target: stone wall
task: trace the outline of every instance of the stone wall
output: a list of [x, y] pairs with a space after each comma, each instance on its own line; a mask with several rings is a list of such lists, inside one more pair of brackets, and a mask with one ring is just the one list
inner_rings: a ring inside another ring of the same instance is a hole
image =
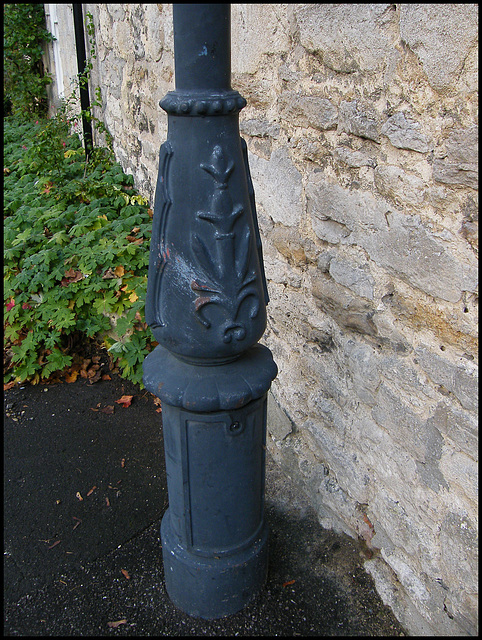
[[[467, 4], [232, 4], [232, 84], [249, 102], [240, 115], [240, 132], [247, 142], [261, 230], [270, 297], [268, 329], [263, 340], [273, 352], [280, 370], [270, 396], [269, 451], [311, 500], [323, 526], [343, 531], [364, 542], [367, 570], [373, 575], [378, 592], [412, 634], [461, 635], [477, 633], [477, 454], [478, 154], [478, 5]], [[153, 202], [159, 147], [167, 134], [167, 117], [157, 103], [174, 85], [172, 5], [140, 4], [85, 4], [83, 10], [93, 13], [97, 51], [91, 87], [100, 86], [105, 104], [99, 114], [113, 136], [116, 155], [126, 171], [134, 175], [137, 187]]]

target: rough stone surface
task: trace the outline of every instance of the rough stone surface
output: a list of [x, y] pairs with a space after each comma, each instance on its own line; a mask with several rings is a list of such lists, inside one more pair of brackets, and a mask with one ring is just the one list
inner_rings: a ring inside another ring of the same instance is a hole
[[380, 138], [379, 125], [376, 115], [370, 112], [372, 110], [357, 106], [357, 101], [350, 102], [342, 101], [339, 108], [338, 121], [338, 130], [341, 132], [346, 132], [360, 137], [369, 139], [378, 142]]
[[[280, 371], [272, 386], [268, 421], [270, 453], [308, 498], [323, 525], [362, 540], [372, 558], [364, 564], [374, 578], [379, 594], [413, 635], [464, 635], [477, 633], [477, 541], [478, 201], [478, 6], [474, 4], [232, 4], [232, 86], [248, 100], [240, 115], [240, 130], [248, 145], [270, 298], [264, 343], [271, 349]], [[91, 87], [100, 86], [104, 105], [96, 111], [113, 135], [115, 155], [153, 206], [159, 147], [166, 137], [168, 119], [157, 103], [174, 85], [172, 5], [86, 5], [94, 18], [96, 49]], [[61, 31], [71, 32], [70, 5], [58, 5]], [[66, 68], [71, 64], [71, 35], [58, 41]]]
[[478, 21], [478, 8], [476, 4], [467, 3], [454, 5], [438, 4], [434, 5], [420, 4], [400, 4], [400, 31], [402, 39], [416, 54], [422, 63], [430, 85], [440, 92], [450, 90], [458, 79], [470, 50], [477, 45]]
[[381, 129], [381, 133], [388, 137], [393, 146], [399, 148], [413, 150], [422, 153], [428, 152], [430, 148], [428, 138], [420, 131], [421, 127], [419, 123], [414, 121], [410, 118], [407, 118], [403, 112], [398, 112], [386, 120]]
[[449, 137], [445, 144], [446, 152], [442, 158], [435, 158], [433, 166], [433, 177], [435, 181], [451, 185], [464, 185], [477, 190], [478, 184], [478, 127], [475, 126], [465, 130], [455, 130], [451, 132]]

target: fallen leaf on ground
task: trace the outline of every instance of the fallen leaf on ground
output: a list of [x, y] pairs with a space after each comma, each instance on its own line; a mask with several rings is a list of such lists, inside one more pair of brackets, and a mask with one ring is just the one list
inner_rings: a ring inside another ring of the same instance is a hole
[[113, 414], [114, 412], [114, 406], [110, 405], [99, 410], [102, 412], [106, 414]]
[[90, 496], [97, 487], [95, 486], [93, 486], [88, 492], [86, 495], [88, 496], [86, 497]]
[[4, 391], [5, 391], [13, 387], [16, 383], [16, 381], [12, 381], [12, 382], [5, 384], [4, 385]]
[[284, 587], [294, 584], [296, 582], [293, 578], [293, 580], [290, 580], [284, 583], [283, 582], [283, 587]]
[[80, 525], [82, 521], [78, 518], [77, 517], [73, 517], [73, 519], [77, 521], [74, 526], [73, 529], [74, 530]]
[[77, 491], [76, 496], [80, 501], [83, 501], [83, 497], [81, 495], [79, 491], [78, 493]]
[[105, 381], [110, 380], [111, 380], [111, 376], [108, 374], [103, 374], [101, 377], [101, 379]]
[[67, 383], [71, 383], [75, 382], [79, 374], [79, 372], [77, 371], [72, 371], [71, 373], [67, 373], [65, 376], [65, 380]]
[[124, 468], [125, 466], [125, 458], [122, 458], [121, 461], [121, 467]]
[[60, 545], [61, 540], [58, 540], [55, 542], [50, 546], [47, 548], [51, 549], [58, 545], [59, 543]]
[[110, 502], [108, 497], [105, 498], [107, 507], [110, 507]]
[[[101, 376], [101, 372], [100, 370], [96, 371], [92, 369], [90, 369], [88, 373], [88, 380], [89, 384], [92, 384], [100, 380]], [[94, 365], [94, 367], [98, 367], [100, 365]]]
[[131, 396], [127, 395], [123, 395], [121, 398], [115, 401], [116, 403], [120, 404], [125, 407], [129, 407], [131, 404], [133, 398], [132, 394]]
[[121, 569], [122, 574], [123, 574], [126, 579], [130, 579], [130, 575], [129, 574], [125, 569]]
[[118, 621], [113, 622], [109, 622], [107, 623], [110, 628], [116, 628], [121, 625], [127, 623], [127, 619], [123, 619]]

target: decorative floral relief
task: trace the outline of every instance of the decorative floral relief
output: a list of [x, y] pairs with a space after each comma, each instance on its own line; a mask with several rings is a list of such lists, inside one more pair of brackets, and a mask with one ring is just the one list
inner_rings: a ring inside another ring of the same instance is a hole
[[[169, 248], [167, 247], [165, 235], [168, 215], [172, 202], [167, 188], [169, 169], [173, 152], [170, 142], [165, 142], [161, 147], [159, 165], [158, 189], [160, 189], [160, 194], [156, 196], [156, 203], [158, 198], [162, 203], [159, 216], [159, 220], [153, 224], [153, 232], [155, 236], [153, 239], [156, 253], [155, 260], [152, 271], [149, 277], [153, 279], [152, 288], [154, 295], [152, 307], [152, 311], [146, 319], [152, 328], [165, 326], [162, 316], [162, 306], [159, 298], [161, 291], [162, 278], [164, 273], [164, 269], [169, 259]], [[150, 301], [150, 295], [146, 299]]]
[[234, 204], [228, 188], [228, 182], [234, 168], [234, 161], [225, 159], [221, 146], [215, 145], [209, 163], [201, 163], [201, 168], [212, 176], [215, 184], [208, 211], [197, 211], [197, 217], [208, 222], [213, 226], [214, 250], [209, 250], [204, 240], [197, 234], [193, 236], [193, 252], [198, 261], [202, 276], [191, 282], [191, 288], [198, 296], [195, 301], [195, 311], [199, 320], [206, 328], [211, 328], [211, 323], [203, 312], [208, 304], [218, 305], [227, 311], [228, 318], [220, 327], [224, 343], [229, 343], [233, 340], [240, 341], [246, 337], [246, 324], [238, 317], [243, 304], [248, 298], [250, 303], [249, 317], [256, 318], [259, 308], [259, 301], [255, 271], [249, 268], [252, 248], [251, 233], [248, 225], [243, 225], [241, 231], [234, 232], [235, 223], [244, 211], [242, 205]]

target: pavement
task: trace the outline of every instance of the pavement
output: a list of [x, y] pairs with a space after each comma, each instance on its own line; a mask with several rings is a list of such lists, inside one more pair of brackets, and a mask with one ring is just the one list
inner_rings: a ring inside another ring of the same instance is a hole
[[[151, 394], [113, 374], [110, 380], [101, 379], [92, 384], [82, 376], [70, 383], [17, 385], [5, 391], [4, 450], [4, 636], [393, 636], [408, 635], [376, 593], [374, 582], [363, 568], [363, 547], [347, 536], [323, 529], [310, 505], [268, 456], [266, 471], [266, 517], [270, 529], [268, 578], [265, 586], [241, 612], [215, 621], [193, 618], [174, 607], [165, 591], [159, 533], [161, 518], [168, 504], [162, 433], [162, 415]], [[122, 396], [132, 396], [131, 402], [117, 403]]]

